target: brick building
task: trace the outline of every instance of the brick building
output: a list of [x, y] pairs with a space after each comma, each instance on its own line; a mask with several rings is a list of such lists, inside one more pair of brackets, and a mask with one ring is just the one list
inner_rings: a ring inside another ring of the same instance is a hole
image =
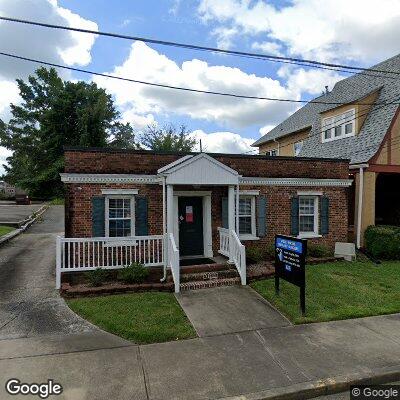
[[[86, 238], [79, 250], [80, 267], [91, 269], [98, 263], [111, 267], [118, 267], [137, 257], [147, 265], [164, 265], [172, 268], [174, 279], [179, 281], [179, 263], [181, 259], [206, 257], [211, 258], [219, 254], [226, 256], [237, 266], [239, 272], [243, 266], [246, 246], [266, 246], [272, 244], [276, 234], [285, 234], [300, 237], [333, 248], [335, 242], [347, 240], [348, 172], [348, 160], [194, 153], [184, 154], [108, 149], [71, 149], [65, 150], [65, 171], [61, 176], [66, 188], [65, 238]], [[63, 264], [66, 270], [78, 262], [63, 253]], [[70, 239], [65, 248], [78, 241]], [[99, 238], [97, 246], [90, 238]], [[246, 277], [241, 275], [243, 284]]]

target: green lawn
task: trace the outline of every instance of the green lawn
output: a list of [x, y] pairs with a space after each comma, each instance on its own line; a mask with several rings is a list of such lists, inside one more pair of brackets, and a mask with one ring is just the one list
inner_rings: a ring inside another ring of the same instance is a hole
[[15, 228], [7, 226], [0, 226], [0, 237], [7, 234], [8, 233], [14, 230], [15, 230]]
[[274, 279], [253, 282], [251, 286], [275, 306], [292, 321], [297, 324], [302, 323], [326, 321], [400, 312], [400, 262], [385, 262], [379, 265], [368, 262], [338, 262], [306, 267], [306, 316], [302, 318], [299, 309], [299, 289], [285, 281], [280, 280], [280, 296], [275, 296], [274, 285]]
[[177, 340], [196, 337], [195, 331], [172, 293], [148, 292], [140, 293], [73, 299], [66, 301], [72, 310], [86, 319], [105, 330], [137, 343], [151, 343]]

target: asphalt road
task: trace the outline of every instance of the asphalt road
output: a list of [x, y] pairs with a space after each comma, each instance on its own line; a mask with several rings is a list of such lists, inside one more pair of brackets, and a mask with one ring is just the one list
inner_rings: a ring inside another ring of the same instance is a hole
[[15, 202], [4, 201], [0, 201], [0, 225], [15, 224], [23, 221], [29, 217], [33, 213], [38, 210], [42, 207], [43, 203], [37, 203], [29, 205], [16, 205]]
[[0, 339], [5, 339], [62, 333], [86, 331], [94, 328], [78, 317], [67, 307], [55, 289], [55, 239], [57, 234], [63, 232], [64, 227], [63, 206], [53, 206], [27, 231], [0, 248]]

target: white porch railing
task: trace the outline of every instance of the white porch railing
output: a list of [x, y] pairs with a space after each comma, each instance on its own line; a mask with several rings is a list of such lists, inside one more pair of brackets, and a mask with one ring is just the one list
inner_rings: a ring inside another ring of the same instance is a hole
[[230, 230], [225, 228], [218, 228], [219, 232], [220, 240], [220, 246], [219, 253], [228, 257], [230, 262], [234, 263], [238, 271], [241, 281], [242, 285], [246, 285], [246, 257], [245, 246], [241, 243], [239, 238], [234, 230]]
[[[66, 272], [73, 272], [93, 270], [97, 268], [112, 269], [122, 268], [135, 262], [139, 262], [147, 266], [159, 266], [164, 264], [163, 255], [163, 249], [164, 235], [154, 235], [152, 236], [141, 236], [118, 238], [69, 238], [57, 237], [56, 258], [56, 288], [59, 289], [61, 285], [61, 273]], [[179, 255], [178, 257], [178, 267], [179, 265]]]
[[218, 227], [220, 243], [220, 246], [219, 253], [227, 257], [229, 257], [229, 230], [225, 228]]
[[169, 232], [167, 240], [168, 258], [168, 265], [171, 270], [175, 288], [175, 293], [179, 293], [180, 289], [180, 270], [179, 255], [179, 251], [176, 245], [173, 234]]

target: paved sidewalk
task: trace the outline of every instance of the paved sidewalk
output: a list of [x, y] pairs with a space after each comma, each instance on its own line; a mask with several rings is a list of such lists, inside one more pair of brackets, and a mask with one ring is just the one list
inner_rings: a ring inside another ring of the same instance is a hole
[[200, 337], [240, 332], [273, 327], [281, 327], [291, 325], [290, 321], [283, 316], [256, 292], [248, 286], [231, 286], [208, 289], [204, 289], [184, 292], [176, 295], [177, 299]]
[[[296, 390], [317, 385], [321, 386], [321, 381], [327, 380], [331, 383], [351, 377], [369, 376], [390, 371], [400, 373], [400, 314], [394, 315], [298, 326], [279, 327], [159, 344], [137, 346], [117, 339], [113, 342], [95, 333], [86, 332], [82, 334], [0, 341], [0, 376], [5, 380], [10, 377], [17, 377], [29, 382], [44, 382], [51, 377], [62, 384], [65, 393], [59, 399], [144, 399], [219, 399], [246, 394], [246, 399], [266, 398], [286, 390]], [[1, 392], [4, 382], [0, 382], [0, 399], [12, 399]]]

